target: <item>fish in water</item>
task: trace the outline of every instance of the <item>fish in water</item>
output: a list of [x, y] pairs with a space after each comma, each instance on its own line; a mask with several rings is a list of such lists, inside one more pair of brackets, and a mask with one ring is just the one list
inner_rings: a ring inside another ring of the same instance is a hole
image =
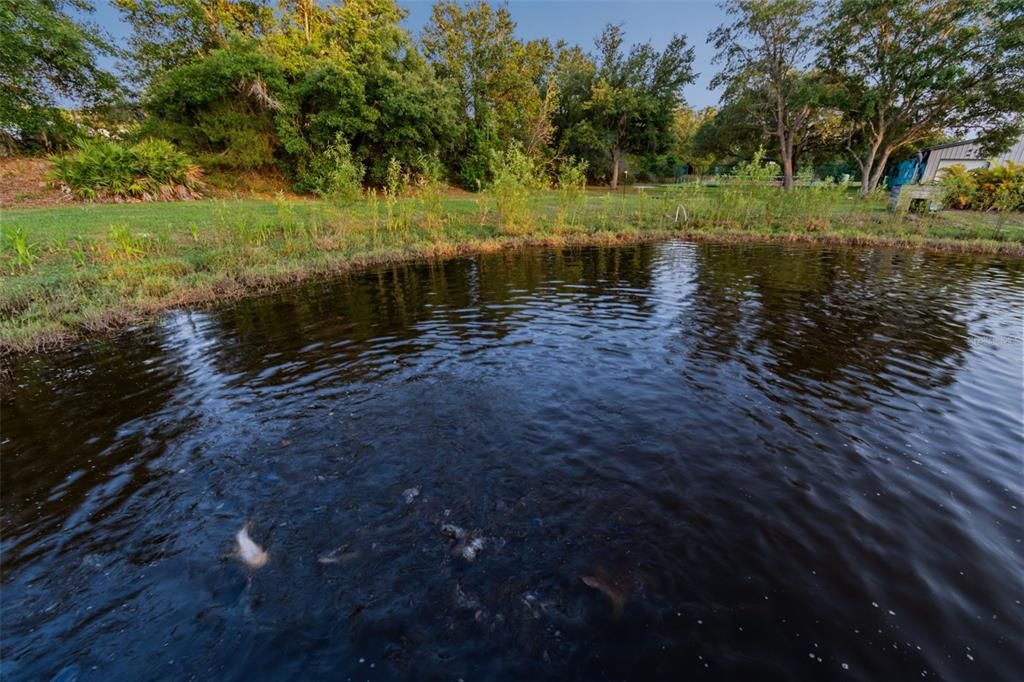
[[249, 568], [258, 569], [264, 566], [269, 561], [269, 554], [251, 538], [248, 532], [251, 523], [246, 523], [236, 535], [237, 549], [237, 555]]
[[477, 555], [485, 546], [485, 539], [471, 534], [466, 531], [462, 528], [451, 524], [444, 524], [441, 529], [442, 534], [456, 541], [453, 549], [453, 553], [460, 556], [469, 561], [473, 561]]
[[612, 604], [613, 616], [617, 618], [622, 615], [626, 600], [626, 594], [616, 587], [614, 587], [606, 581], [594, 576], [581, 576], [582, 582], [589, 587], [598, 590], [608, 598]]
[[325, 565], [334, 564], [340, 564], [347, 565], [357, 558], [360, 554], [356, 551], [349, 551], [349, 546], [346, 544], [318, 558], [318, 562]]

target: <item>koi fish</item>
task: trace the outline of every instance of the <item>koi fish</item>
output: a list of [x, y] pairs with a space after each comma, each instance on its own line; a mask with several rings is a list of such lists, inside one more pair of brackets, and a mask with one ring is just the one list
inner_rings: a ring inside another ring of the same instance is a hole
[[597, 577], [593, 576], [581, 576], [581, 581], [586, 585], [601, 592], [609, 599], [612, 605], [613, 612], [613, 616], [617, 618], [622, 615], [626, 600], [626, 595], [622, 592], [612, 587], [604, 581]]
[[251, 524], [247, 522], [240, 531], [236, 534], [237, 550], [237, 557], [250, 568], [258, 569], [264, 566], [268, 562], [269, 554], [251, 538], [248, 531]]

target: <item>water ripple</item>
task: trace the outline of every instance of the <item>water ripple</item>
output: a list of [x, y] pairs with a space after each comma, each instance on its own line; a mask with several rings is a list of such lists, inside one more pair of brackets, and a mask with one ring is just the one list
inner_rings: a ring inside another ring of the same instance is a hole
[[[534, 250], [387, 268], [206, 312], [177, 312], [156, 328], [20, 364], [3, 399], [2, 485], [4, 629], [0, 674], [4, 679], [333, 678], [673, 679], [700, 676], [735, 679], [1015, 679], [1023, 677], [1022, 552], [1024, 263], [1014, 260], [865, 249], [667, 244], [605, 249]], [[230, 557], [233, 534], [247, 519], [272, 560], [252, 575]], [[454, 551], [445, 524], [480, 540], [473, 562]]]

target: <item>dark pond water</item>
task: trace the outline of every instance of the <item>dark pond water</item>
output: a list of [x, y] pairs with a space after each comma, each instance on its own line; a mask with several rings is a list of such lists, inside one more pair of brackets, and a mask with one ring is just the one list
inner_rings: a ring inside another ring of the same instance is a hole
[[[1018, 680], [1024, 678], [1024, 553], [1022, 521], [1022, 326], [1024, 263], [892, 251], [726, 246], [672, 242], [627, 248], [520, 252], [384, 269], [207, 313], [175, 314], [161, 326], [67, 354], [20, 361], [4, 393], [2, 422], [3, 679], [160, 679], [881, 679]], [[271, 560], [254, 572], [231, 556], [234, 535], [247, 520]]]

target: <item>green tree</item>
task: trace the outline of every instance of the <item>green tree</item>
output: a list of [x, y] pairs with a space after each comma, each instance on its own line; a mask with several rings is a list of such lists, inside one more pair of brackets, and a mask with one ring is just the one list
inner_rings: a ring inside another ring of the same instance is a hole
[[466, 5], [452, 0], [441, 0], [433, 6], [431, 19], [423, 30], [422, 43], [425, 56], [433, 65], [438, 77], [451, 85], [457, 93], [462, 142], [453, 149], [449, 159], [460, 168], [463, 181], [469, 188], [488, 178], [492, 154], [518, 141], [530, 156], [542, 157], [553, 135], [552, 119], [557, 101], [557, 87], [552, 76], [557, 49], [545, 40], [522, 42], [514, 36], [515, 23], [506, 7], [493, 8], [483, 0]]
[[183, 149], [196, 155], [203, 165], [241, 169], [259, 169], [271, 166], [277, 158], [281, 141], [295, 135], [293, 122], [296, 111], [285, 69], [280, 60], [259, 50], [257, 44], [237, 42], [163, 73], [154, 80], [143, 103], [148, 116], [143, 125], [144, 132], [171, 140]]
[[690, 165], [693, 172], [699, 175], [704, 175], [714, 168], [717, 160], [716, 155], [711, 152], [700, 152], [697, 148], [697, 135], [700, 129], [715, 119], [717, 111], [714, 107], [707, 107], [697, 110], [684, 105], [677, 108], [673, 117], [673, 128], [674, 140], [671, 151], [676, 162]]
[[563, 46], [556, 56], [553, 78], [557, 88], [558, 95], [553, 116], [553, 125], [555, 129], [554, 143], [562, 154], [584, 160], [592, 177], [601, 177], [606, 167], [606, 146], [590, 122], [587, 107], [596, 76], [597, 68], [592, 56], [577, 46], [567, 47]]
[[731, 15], [737, 15], [733, 24], [720, 26], [708, 37], [717, 49], [716, 62], [724, 62], [724, 68], [712, 81], [713, 86], [726, 85], [724, 101], [746, 96], [750, 113], [760, 121], [763, 128], [773, 135], [783, 174], [783, 185], [786, 190], [793, 188], [795, 168], [794, 155], [798, 139], [814, 115], [817, 104], [815, 81], [804, 76], [803, 72], [813, 55], [815, 3], [811, 0], [732, 0], [721, 6]]
[[[773, 121], [765, 116], [764, 103], [772, 97], [766, 91], [747, 88], [735, 88], [715, 117], [703, 123], [694, 135], [694, 150], [699, 154], [712, 154], [731, 161], [748, 161], [757, 149], [762, 146], [768, 151], [768, 155], [782, 167], [782, 158]], [[843, 132], [840, 113], [833, 107], [805, 104], [807, 110], [797, 118], [791, 118], [790, 152], [794, 170], [806, 163], [820, 163], [832, 159], [842, 150]], [[815, 97], [823, 97], [819, 75], [813, 74], [800, 74], [795, 89], [806, 87], [815, 91]], [[814, 80], [807, 86], [800, 85], [800, 79]]]
[[945, 131], [960, 135], [979, 130], [988, 149], [1005, 148], [1021, 130], [1024, 107], [1024, 4], [1017, 0], [832, 0], [823, 33], [821, 64], [832, 81], [834, 102], [844, 116], [848, 150], [860, 168], [862, 196], [877, 187], [891, 155]]
[[341, 5], [323, 7], [314, 3], [290, 2], [282, 4], [274, 24], [263, 28], [257, 36], [231, 32], [220, 47], [201, 51], [151, 80], [145, 100], [148, 132], [169, 138], [198, 156], [205, 164], [239, 168], [280, 167], [303, 187], [320, 189], [332, 179], [324, 176], [342, 145], [354, 165], [366, 169], [369, 182], [380, 182], [391, 156], [407, 163], [422, 154], [437, 154], [459, 130], [453, 91], [439, 80], [399, 24], [405, 14], [393, 0], [350, 0]]
[[715, 116], [703, 121], [693, 136], [693, 150], [699, 155], [713, 155], [726, 164], [740, 160], [749, 159], [758, 148], [771, 143], [772, 139], [767, 139], [763, 129], [755, 120], [751, 112], [752, 104], [745, 97], [733, 98], [716, 111]]
[[308, 19], [304, 18], [308, 9], [296, 1], [294, 13], [282, 16], [282, 28], [271, 37], [268, 48], [283, 59], [296, 88], [298, 131], [314, 151], [324, 148], [340, 134], [350, 142], [354, 156], [367, 167], [370, 182], [383, 182], [388, 161], [392, 156], [407, 164], [422, 154], [433, 155], [447, 149], [460, 131], [453, 89], [436, 78], [433, 71], [400, 24], [406, 13], [392, 0], [350, 0], [339, 6], [313, 7]]
[[274, 14], [266, 0], [110, 0], [120, 11], [124, 20], [133, 29], [129, 40], [130, 66], [126, 71], [134, 83], [144, 86], [161, 73], [228, 46], [231, 38], [262, 36], [274, 23]]
[[671, 142], [672, 114], [682, 101], [682, 87], [695, 79], [692, 71], [693, 49], [686, 47], [686, 36], [674, 35], [665, 50], [659, 53], [648, 43], [634, 45], [627, 54], [623, 49], [624, 36], [621, 26], [608, 24], [597, 41], [596, 71], [588, 102], [584, 106], [594, 135], [601, 141], [611, 161], [610, 184], [613, 189], [617, 186], [623, 158], [626, 153], [658, 153], [665, 150]]
[[98, 57], [116, 55], [116, 50], [97, 28], [73, 18], [71, 13], [91, 13], [94, 7], [86, 0], [0, 0], [0, 92], [0, 138], [8, 148], [29, 144], [34, 136], [47, 150], [52, 146], [54, 129], [71, 127], [59, 111], [62, 105], [91, 106], [108, 98], [116, 91], [117, 79], [97, 64]]

